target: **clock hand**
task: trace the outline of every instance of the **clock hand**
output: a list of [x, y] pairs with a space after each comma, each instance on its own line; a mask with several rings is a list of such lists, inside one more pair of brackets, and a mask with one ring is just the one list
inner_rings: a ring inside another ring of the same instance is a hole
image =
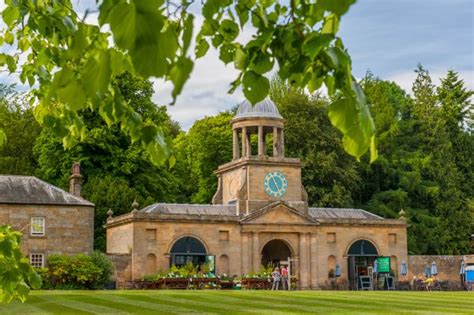
[[276, 183], [275, 178], [272, 176], [271, 178], [276, 188], [278, 193], [280, 193], [280, 189]]

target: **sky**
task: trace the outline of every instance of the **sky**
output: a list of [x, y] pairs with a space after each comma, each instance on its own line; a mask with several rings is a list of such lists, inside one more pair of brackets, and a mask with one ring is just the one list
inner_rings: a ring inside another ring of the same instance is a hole
[[[457, 71], [468, 87], [474, 90], [474, 0], [358, 0], [342, 18], [339, 35], [343, 40], [352, 58], [353, 74], [358, 78], [363, 77], [368, 70], [382, 79], [394, 81], [409, 93], [415, 77], [414, 70], [419, 62], [429, 71], [435, 83], [451, 69]], [[196, 62], [194, 69], [175, 105], [167, 107], [171, 117], [179, 122], [184, 130], [190, 128], [194, 121], [230, 108], [241, 102], [244, 98], [240, 89], [229, 96], [227, 92], [230, 83], [237, 77], [238, 73], [231, 65], [225, 66], [218, 58], [218, 53], [211, 48], [207, 55]], [[154, 102], [160, 105], [168, 105], [171, 101], [171, 85], [154, 79]], [[79, 11], [94, 7], [95, 0], [71, 0]], [[17, 82], [16, 78], [1, 73], [0, 82]], [[243, 43], [250, 38], [251, 30], [245, 29], [240, 38]], [[92, 14], [88, 19], [92, 22], [97, 17]], [[203, 20], [198, 15], [196, 22]]]

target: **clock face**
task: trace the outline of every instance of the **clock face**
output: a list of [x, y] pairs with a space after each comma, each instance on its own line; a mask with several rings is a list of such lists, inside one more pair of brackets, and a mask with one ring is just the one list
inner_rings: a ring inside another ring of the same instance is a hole
[[283, 196], [286, 192], [288, 185], [287, 181], [285, 177], [281, 172], [275, 171], [276, 172], [271, 172], [267, 173], [264, 179], [264, 189], [266, 193], [270, 196], [275, 197], [279, 197]]

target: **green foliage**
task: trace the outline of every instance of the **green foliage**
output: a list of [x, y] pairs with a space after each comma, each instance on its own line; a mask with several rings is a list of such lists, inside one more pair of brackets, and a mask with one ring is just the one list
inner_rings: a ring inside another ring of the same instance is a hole
[[[87, 128], [83, 142], [77, 144], [69, 150], [65, 151], [59, 138], [55, 137], [50, 128], [44, 128], [36, 142], [34, 151], [38, 161], [37, 175], [49, 182], [64, 188], [68, 187], [71, 166], [74, 161], [80, 161], [84, 180], [82, 191], [83, 197], [95, 203], [95, 249], [105, 250], [105, 225], [108, 210], [112, 209], [116, 216], [130, 211], [133, 200], [137, 199], [141, 207], [145, 206], [157, 201], [168, 202], [174, 202], [178, 190], [179, 180], [167, 166], [158, 167], [149, 162], [148, 153], [140, 146], [121, 133], [118, 126], [109, 127], [100, 118], [98, 114], [86, 109], [80, 112], [80, 116]], [[130, 106], [147, 121], [152, 121], [161, 125], [165, 138], [169, 139], [178, 133], [178, 127], [172, 122], [167, 113], [165, 107], [158, 107], [151, 100], [153, 91], [151, 82], [136, 78], [127, 73], [119, 77], [114, 81], [114, 85], [121, 93]]]
[[29, 263], [28, 259], [22, 255], [20, 244], [22, 233], [12, 230], [10, 226], [0, 226], [0, 299], [2, 303], [9, 303], [14, 299], [18, 299], [24, 303], [31, 288], [38, 289], [41, 287], [41, 279]]
[[[173, 104], [193, 70], [194, 60], [188, 53], [192, 40], [196, 42], [195, 59], [207, 54], [209, 42], [220, 51], [219, 57], [225, 63], [232, 63], [241, 73], [231, 85], [230, 92], [242, 85], [245, 96], [253, 103], [263, 100], [269, 93], [269, 80], [264, 76], [278, 66], [278, 76], [295, 87], [309, 88], [312, 93], [324, 83], [335, 102], [329, 109], [330, 120], [343, 134], [343, 145], [347, 152], [359, 159], [370, 148], [371, 162], [377, 158], [373, 123], [363, 93], [351, 73], [351, 60], [340, 38], [336, 36], [341, 18], [355, 1], [351, 0], [327, 1], [294, 1], [286, 2], [241, 0], [237, 1], [206, 0], [202, 6], [203, 24], [194, 37], [194, 16], [189, 7], [195, 1], [123, 0], [105, 0], [99, 2], [99, 26], [89, 24], [74, 11], [70, 1], [7, 0], [2, 16], [6, 26], [1, 38], [4, 45], [12, 46], [10, 54], [0, 53], [0, 65], [13, 72], [20, 68], [20, 79], [33, 88], [31, 102], [36, 104], [35, 115], [37, 120], [62, 138], [64, 147], [71, 148], [79, 140], [83, 142], [88, 129], [80, 114], [83, 109], [97, 112], [108, 125], [119, 125], [122, 131], [149, 153], [150, 160], [156, 165], [162, 164], [171, 154], [159, 123], [145, 121], [124, 98], [122, 92], [113, 86], [114, 77], [128, 71], [145, 79], [154, 77], [173, 83]], [[240, 32], [250, 21], [254, 36], [244, 45], [238, 41]], [[1, 131], [0, 142], [4, 142], [5, 136]]]
[[285, 147], [287, 156], [300, 158], [303, 162], [302, 179], [303, 184], [308, 194], [308, 201], [311, 206], [350, 207], [354, 205], [352, 195], [357, 191], [360, 180], [356, 162], [343, 151], [341, 144], [341, 136], [331, 124], [327, 116], [329, 101], [325, 98], [317, 94], [309, 95], [300, 89], [296, 89], [284, 84], [276, 79], [272, 84], [271, 94], [278, 107], [280, 113], [285, 119]]
[[90, 256], [83, 254], [79, 254], [71, 256], [63, 255], [50, 255], [48, 258], [48, 266], [40, 271], [43, 281], [43, 288], [56, 289], [101, 289], [107, 284], [113, 271], [113, 267], [111, 263], [104, 254], [97, 252]]
[[194, 203], [209, 203], [213, 195], [217, 189], [217, 179], [213, 172], [220, 165], [229, 162], [232, 158], [232, 132], [230, 122], [234, 114], [228, 112], [224, 112], [212, 117], [207, 117], [195, 122], [187, 134], [179, 136], [175, 141], [175, 147], [177, 159], [176, 173], [181, 180], [181, 185], [180, 189], [185, 195], [182, 200], [190, 200]]
[[4, 139], [8, 138], [6, 144], [0, 147], [0, 174], [33, 174], [36, 167], [36, 162], [32, 154], [35, 141], [40, 132], [40, 128], [33, 116], [33, 111], [25, 102], [25, 96], [14, 92], [14, 86], [6, 86], [0, 84], [0, 130], [0, 134], [3, 134]]
[[474, 167], [471, 156], [474, 150], [472, 133], [464, 127], [469, 119], [467, 108], [472, 105], [469, 98], [472, 94], [454, 72], [449, 72], [446, 78], [442, 80], [442, 85], [436, 89], [427, 70], [420, 66], [416, 71], [418, 75], [413, 86], [413, 99], [393, 83], [382, 81], [369, 74], [364, 80], [363, 87], [368, 98], [378, 132], [378, 137], [382, 142], [380, 148], [381, 158], [372, 165], [361, 163], [362, 184], [360, 203], [369, 210], [385, 217], [395, 218], [402, 207], [406, 211], [409, 219], [409, 252], [417, 254], [464, 254], [470, 252], [469, 237], [474, 225], [470, 203], [473, 198], [472, 185], [468, 184], [473, 178]]

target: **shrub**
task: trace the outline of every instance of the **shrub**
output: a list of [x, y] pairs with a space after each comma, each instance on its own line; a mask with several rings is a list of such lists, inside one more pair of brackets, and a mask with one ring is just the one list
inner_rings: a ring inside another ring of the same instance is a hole
[[71, 256], [54, 254], [48, 257], [48, 264], [47, 268], [42, 268], [38, 270], [43, 280], [43, 289], [93, 289], [102, 288], [106, 285], [110, 278], [113, 268], [111, 263], [106, 256], [100, 253], [95, 253], [90, 256], [83, 254], [79, 254]]

